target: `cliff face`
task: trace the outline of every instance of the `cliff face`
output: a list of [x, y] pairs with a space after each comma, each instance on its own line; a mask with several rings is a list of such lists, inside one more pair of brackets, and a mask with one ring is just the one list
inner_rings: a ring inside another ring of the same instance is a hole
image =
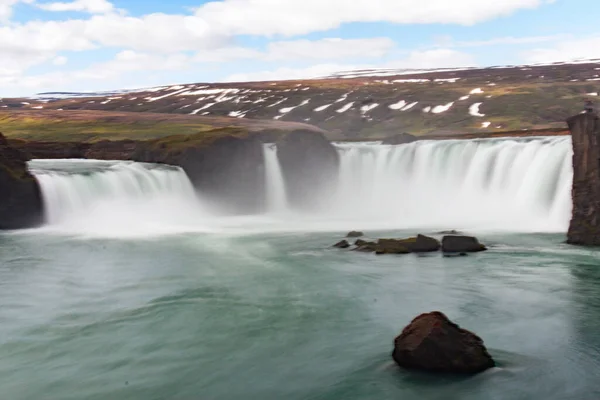
[[32, 175], [28, 172], [26, 163], [27, 157], [20, 151], [10, 146], [4, 136], [0, 133], [0, 229], [19, 229], [33, 227], [43, 222], [43, 204], [40, 189], [38, 183]]
[[90, 143], [62, 142], [30, 142], [19, 140], [11, 141], [12, 145], [34, 158], [81, 158], [111, 160], [128, 160], [175, 165], [183, 168], [196, 189], [202, 193], [202, 197], [224, 213], [234, 214], [256, 213], [265, 210], [266, 180], [263, 143], [276, 142], [278, 147], [278, 156], [286, 182], [286, 187], [291, 205], [300, 208], [312, 207], [332, 186], [338, 171], [338, 154], [329, 141], [319, 132], [300, 130], [287, 132], [277, 131], [251, 132], [236, 128], [224, 128], [208, 134], [171, 136], [147, 141], [105, 141]]
[[202, 197], [221, 211], [230, 214], [259, 212], [264, 208], [265, 181], [263, 147], [262, 143], [256, 136], [240, 133], [197, 142], [187, 137], [172, 137], [138, 144], [137, 148], [131, 158], [136, 161], [160, 163], [180, 166], [184, 170], [195, 187], [202, 193]]
[[291, 206], [301, 209], [308, 209], [318, 207], [320, 202], [334, 191], [339, 169], [339, 156], [333, 145], [321, 134], [317, 134], [310, 132], [296, 131], [290, 133], [277, 142], [277, 153], [286, 185], [286, 191], [288, 195], [288, 201]]
[[599, 141], [600, 129], [600, 120], [596, 114], [579, 114], [568, 119], [567, 122], [572, 135], [573, 147], [573, 168], [574, 172], [572, 193], [573, 205], [573, 212], [568, 234], [568, 243], [582, 245], [600, 245], [600, 145]]

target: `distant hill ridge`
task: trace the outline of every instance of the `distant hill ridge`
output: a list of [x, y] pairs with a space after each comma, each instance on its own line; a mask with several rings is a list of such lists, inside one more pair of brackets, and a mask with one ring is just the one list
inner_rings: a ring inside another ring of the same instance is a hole
[[489, 133], [527, 129], [562, 128], [567, 117], [582, 110], [584, 99], [595, 99], [600, 91], [600, 60], [579, 60], [575, 62], [481, 68], [455, 68], [428, 70], [365, 70], [340, 72], [328, 77], [286, 81], [183, 84], [133, 90], [120, 90], [89, 93], [56, 92], [40, 94], [30, 98], [0, 99], [0, 111], [33, 110], [90, 110], [126, 112], [183, 114], [190, 116], [223, 117], [234, 119], [256, 119], [310, 124], [329, 131], [332, 139], [374, 138], [405, 132], [417, 135], [442, 135], [462, 133]]

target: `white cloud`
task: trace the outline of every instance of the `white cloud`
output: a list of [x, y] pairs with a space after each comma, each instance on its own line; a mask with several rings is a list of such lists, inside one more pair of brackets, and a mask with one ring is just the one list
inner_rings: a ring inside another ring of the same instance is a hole
[[268, 45], [266, 59], [271, 60], [312, 59], [324, 60], [329, 59], [339, 59], [357, 57], [382, 57], [395, 47], [395, 42], [389, 38], [378, 38], [351, 39], [331, 38], [327, 38], [315, 41], [307, 40], [285, 41], [273, 42]]
[[536, 36], [516, 37], [508, 36], [504, 37], [500, 37], [484, 40], [454, 41], [450, 36], [444, 36], [437, 38], [437, 44], [444, 47], [480, 47], [500, 45], [513, 45], [530, 44], [547, 42], [560, 40], [565, 38], [565, 35], [558, 35]]
[[67, 64], [68, 60], [66, 57], [62, 56], [57, 56], [59, 57], [56, 57], [52, 60], [52, 64], [56, 66], [60, 66], [65, 65]]
[[196, 15], [204, 20], [220, 33], [228, 35], [239, 35], [244, 34], [268, 36], [273, 35], [299, 35], [336, 28], [345, 23], [358, 22], [387, 22], [404, 24], [427, 23], [447, 23], [470, 25], [497, 17], [504, 16], [521, 9], [532, 9], [548, 2], [544, 0], [505, 0], [501, 1], [461, 0], [450, 1], [446, 0], [326, 0], [225, 0], [207, 3], [196, 10]]
[[245, 72], [233, 74], [223, 79], [224, 82], [264, 81], [275, 80], [307, 79], [328, 76], [338, 71], [370, 68], [373, 66], [367, 65], [354, 65], [332, 64], [320, 64], [302, 68], [282, 67], [272, 70], [246, 73]]
[[114, 8], [113, 4], [106, 0], [76, 0], [71, 2], [63, 2], [41, 3], [36, 4], [37, 7], [47, 11], [62, 12], [70, 11], [85, 12], [93, 14], [102, 14], [112, 12]]
[[560, 41], [552, 47], [533, 49], [522, 55], [527, 63], [547, 63], [559, 61], [570, 61], [578, 59], [596, 58], [600, 58], [600, 35], [583, 38], [580, 38]]
[[14, 6], [19, 3], [31, 3], [35, 0], [0, 0], [0, 22], [4, 22], [9, 20], [12, 15]]
[[457, 67], [476, 66], [476, 62], [472, 56], [468, 54], [449, 49], [435, 49], [437, 50], [419, 51], [411, 52], [406, 58], [376, 65], [372, 64], [318, 64], [303, 68], [283, 67], [272, 70], [246, 73], [239, 73], [228, 76], [223, 80], [232, 82], [237, 81], [256, 81], [298, 79], [318, 78], [328, 76], [336, 72], [380, 68], [393, 68], [404, 69], [409, 68], [420, 69], [446, 67]]

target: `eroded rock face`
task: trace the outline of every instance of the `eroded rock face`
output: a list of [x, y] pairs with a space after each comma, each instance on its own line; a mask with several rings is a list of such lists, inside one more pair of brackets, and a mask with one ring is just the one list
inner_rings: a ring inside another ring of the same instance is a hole
[[379, 239], [376, 254], [397, 254], [420, 253], [435, 252], [440, 249], [440, 242], [436, 239], [423, 235], [419, 235], [413, 238], [401, 239]]
[[338, 176], [339, 156], [334, 146], [327, 140], [323, 134], [307, 131], [294, 131], [289, 133], [277, 142], [277, 154], [285, 180], [289, 203], [296, 208], [309, 210], [318, 207], [324, 199], [330, 198], [334, 193]]
[[446, 317], [443, 313], [437, 311], [418, 316], [410, 323], [394, 341], [394, 350], [392, 356], [396, 363], [402, 367], [432, 372], [447, 373], [479, 373], [495, 366], [495, 362], [488, 352], [481, 338], [473, 333], [461, 328]]
[[241, 136], [232, 135], [217, 138], [211, 141], [203, 141], [196, 144], [192, 141], [163, 139], [158, 141], [138, 144], [137, 148], [133, 156], [134, 161], [161, 163], [180, 166], [186, 173], [195, 188], [201, 191], [203, 199], [217, 207], [223, 212], [231, 214], [255, 213], [261, 211], [265, 204], [265, 179], [263, 145], [259, 139], [251, 135]]
[[485, 251], [487, 250], [486, 246], [482, 245], [475, 237], [455, 235], [448, 236], [444, 236], [442, 239], [442, 251], [446, 253], [469, 253]]
[[573, 206], [572, 217], [568, 232], [568, 243], [580, 245], [600, 245], [600, 137], [600, 123], [597, 115], [592, 112], [571, 117], [567, 121], [572, 136], [573, 154], [573, 183], [572, 194]]
[[36, 179], [31, 175], [27, 169], [27, 157], [20, 151], [10, 146], [4, 136], [0, 133], [0, 229], [20, 229], [33, 227], [43, 223], [43, 204], [40, 187]]

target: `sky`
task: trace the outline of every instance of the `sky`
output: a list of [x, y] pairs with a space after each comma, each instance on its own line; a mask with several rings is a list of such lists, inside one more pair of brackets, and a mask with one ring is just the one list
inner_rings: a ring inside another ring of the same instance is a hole
[[600, 10], [597, 0], [244, 0], [72, 0], [59, 2], [44, 0], [0, 0], [0, 97], [24, 96], [51, 91], [91, 91], [138, 88], [181, 83], [295, 79], [326, 76], [334, 72], [366, 68], [428, 68], [530, 64], [600, 57], [600, 29], [596, 20]]

